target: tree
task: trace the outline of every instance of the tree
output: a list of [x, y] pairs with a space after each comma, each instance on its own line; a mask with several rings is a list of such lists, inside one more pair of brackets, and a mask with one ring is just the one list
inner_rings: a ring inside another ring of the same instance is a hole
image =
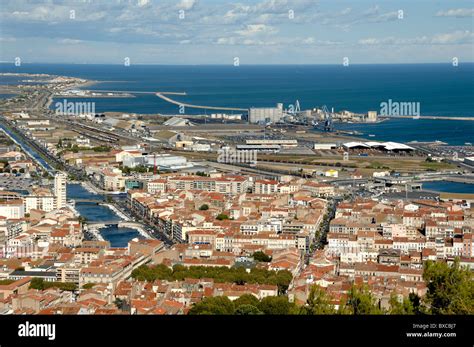
[[189, 312], [190, 315], [231, 315], [234, 313], [235, 309], [234, 303], [227, 297], [223, 296], [219, 296], [217, 297], [212, 297], [206, 298], [200, 302], [193, 305]]
[[425, 314], [425, 307], [421, 303], [421, 299], [418, 295], [414, 293], [410, 293], [408, 297], [405, 297], [401, 300], [397, 297], [395, 293], [393, 293], [390, 298], [390, 314], [403, 315]]
[[204, 211], [209, 209], [209, 206], [206, 204], [204, 204], [200, 206], [199, 210]]
[[255, 260], [259, 262], [269, 262], [271, 261], [271, 257], [266, 254], [265, 253], [261, 251], [256, 251], [258, 252], [254, 252], [252, 256], [254, 259]]
[[36, 277], [31, 280], [29, 288], [32, 289], [42, 290], [50, 288], [57, 288], [64, 291], [74, 291], [77, 289], [77, 285], [75, 283], [63, 282], [47, 282], [45, 281], [41, 278], [36, 278]]
[[90, 289], [96, 284], [94, 283], [87, 283], [83, 285], [82, 288], [83, 289]]
[[312, 315], [316, 315], [335, 314], [336, 312], [335, 308], [333, 304], [331, 304], [331, 299], [326, 292], [319, 286], [316, 285], [311, 288], [311, 290], [307, 300], [306, 306], [302, 307], [300, 311], [300, 314]]
[[245, 305], [241, 305], [235, 309], [234, 314], [237, 315], [263, 315], [263, 312], [259, 310], [256, 306], [244, 304]]
[[409, 301], [410, 301], [412, 305], [414, 310], [414, 314], [425, 314], [426, 309], [425, 308], [422, 304], [421, 299], [418, 295], [414, 293], [410, 293], [409, 296]]
[[218, 220], [225, 220], [229, 219], [229, 216], [223, 213], [219, 214], [216, 218]]
[[409, 298], [404, 297], [401, 301], [399, 299], [395, 293], [392, 293], [389, 303], [390, 305], [390, 314], [401, 315], [411, 315], [415, 313], [415, 311], [412, 303]]
[[288, 270], [274, 271], [265, 269], [253, 268], [249, 273], [242, 267], [234, 267], [230, 268], [224, 267], [211, 267], [197, 266], [185, 267], [181, 265], [174, 265], [172, 269], [163, 264], [153, 266], [142, 265], [132, 271], [132, 277], [140, 281], [153, 281], [158, 279], [172, 281], [176, 280], [180, 281], [186, 278], [212, 278], [217, 283], [234, 283], [239, 285], [248, 283], [252, 283], [275, 285], [277, 286], [281, 295], [285, 293], [292, 279], [292, 275]]
[[260, 311], [261, 311], [265, 314], [270, 315], [287, 315], [295, 313], [296, 305], [289, 302], [287, 297], [283, 296], [269, 296], [262, 299], [258, 307]]
[[423, 276], [427, 286], [428, 291], [425, 297], [425, 301], [429, 307], [429, 311], [433, 314], [466, 314], [470, 315], [474, 314], [474, 284], [472, 272], [467, 268], [461, 268], [457, 257], [451, 266], [444, 262], [438, 262], [426, 261]]
[[8, 285], [13, 283], [17, 280], [9, 279], [2, 279], [4, 280], [0, 280], [0, 285]]
[[114, 303], [118, 309], [122, 310], [123, 307], [126, 302], [126, 301], [119, 298], [116, 298], [114, 302]]
[[235, 307], [238, 307], [244, 305], [251, 305], [257, 307], [259, 307], [258, 306], [260, 302], [259, 301], [254, 295], [250, 294], [244, 294], [234, 301]]
[[289, 285], [291, 282], [293, 277], [291, 273], [286, 270], [282, 270], [284, 271], [277, 271], [276, 276], [275, 284], [278, 286], [278, 290], [279, 294], [284, 294], [287, 292]]
[[31, 281], [29, 287], [31, 289], [43, 290], [44, 288], [44, 283], [43, 279], [34, 277]]
[[381, 314], [384, 312], [379, 308], [378, 304], [373, 296], [368, 290], [366, 286], [360, 287], [353, 285], [351, 289], [349, 290], [347, 302], [345, 304], [348, 309], [348, 312], [355, 315], [362, 315]]

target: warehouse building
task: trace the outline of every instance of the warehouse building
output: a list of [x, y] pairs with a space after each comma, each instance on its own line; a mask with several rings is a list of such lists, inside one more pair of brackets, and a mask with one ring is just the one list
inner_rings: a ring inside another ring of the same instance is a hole
[[276, 107], [270, 108], [249, 108], [249, 122], [255, 124], [260, 123], [258, 124], [274, 123], [279, 122], [283, 117], [283, 104], [278, 103]]
[[273, 145], [284, 147], [297, 147], [298, 145], [298, 141], [296, 140], [284, 139], [253, 139], [249, 140], [246, 140], [246, 145], [256, 145], [275, 146]]

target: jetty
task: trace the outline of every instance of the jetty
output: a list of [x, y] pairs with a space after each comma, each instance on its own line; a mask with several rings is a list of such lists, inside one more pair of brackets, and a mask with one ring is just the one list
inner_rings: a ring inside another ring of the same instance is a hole
[[188, 95], [184, 92], [156, 92], [156, 96], [170, 103], [180, 106], [184, 106], [184, 107], [200, 109], [218, 110], [235, 111], [244, 112], [248, 112], [248, 109], [244, 108], [225, 107], [215, 106], [196, 105], [192, 104], [185, 103], [174, 100], [164, 95], [179, 95], [183, 96]]
[[413, 119], [417, 120], [419, 119], [436, 120], [449, 120], [468, 121], [474, 121], [474, 117], [469, 117], [449, 116], [416, 116], [418, 117], [412, 116], [392, 115], [388, 116], [382, 115], [377, 116], [382, 119], [398, 118], [407, 119]]

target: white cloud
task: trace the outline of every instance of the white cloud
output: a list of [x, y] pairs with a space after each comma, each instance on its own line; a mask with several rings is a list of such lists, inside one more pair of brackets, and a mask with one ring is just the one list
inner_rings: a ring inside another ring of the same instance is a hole
[[138, 4], [136, 4], [140, 7], [143, 7], [149, 4], [151, 2], [148, 0], [138, 0]]
[[235, 45], [236, 43], [236, 38], [232, 37], [222, 37], [217, 39], [216, 44], [221, 45]]
[[282, 37], [278, 36], [271, 39], [262, 39], [247, 37], [241, 37], [232, 36], [228, 37], [221, 37], [217, 39], [215, 43], [218, 45], [226, 45], [259, 46], [315, 46], [330, 46], [339, 45], [343, 43], [341, 42], [326, 40], [317, 40], [313, 37]]
[[377, 5], [373, 6], [375, 7], [370, 8], [363, 13], [361, 17], [356, 21], [359, 22], [364, 22], [379, 23], [383, 22], [392, 21], [398, 19], [398, 11], [393, 11], [384, 13], [380, 13], [380, 7]]
[[253, 36], [261, 34], [273, 34], [279, 31], [274, 27], [263, 24], [248, 24], [245, 29], [235, 31], [235, 34], [236, 33], [243, 36]]
[[65, 38], [66, 39], [62, 39], [58, 40], [58, 43], [63, 44], [77, 44], [85, 42], [82, 40], [73, 39]]
[[16, 42], [16, 39], [12, 37], [0, 37], [0, 42]]
[[[31, 22], [29, 21], [55, 23], [72, 21], [72, 20], [80, 22], [95, 21], [103, 19], [106, 15], [106, 11], [90, 11], [90, 9], [86, 7], [76, 9], [70, 6], [52, 4], [52, 2], [44, 5], [33, 7], [27, 11], [20, 11], [16, 10], [10, 13], [3, 13], [2, 15], [6, 18], [12, 19], [18, 21]], [[75, 11], [73, 13], [73, 20], [71, 17], [71, 11]]]
[[183, 10], [190, 10], [196, 5], [197, 1], [195, 0], [181, 0], [180, 3], [178, 3], [176, 7]]
[[458, 9], [451, 9], [437, 12], [436, 16], [441, 17], [470, 17], [474, 16], [474, 9], [462, 8]]
[[467, 30], [465, 31], [457, 31], [450, 33], [435, 35], [431, 40], [433, 44], [454, 44], [473, 43], [474, 41], [474, 33], [471, 32]]
[[314, 0], [264, 0], [252, 5], [246, 5], [239, 3], [229, 4], [223, 14], [217, 13], [206, 15], [202, 18], [202, 22], [207, 23], [242, 24], [250, 22], [265, 24], [278, 24], [285, 20], [289, 20], [289, 10], [293, 11], [295, 18], [291, 20], [297, 23], [308, 23], [312, 21], [318, 13], [316, 9], [318, 5], [318, 1]]
[[[131, 45], [137, 48], [136, 54], [146, 57], [148, 47], [166, 47], [165, 54], [173, 54], [184, 62], [189, 55], [189, 45], [193, 45], [193, 52], [203, 47], [216, 50], [216, 54], [211, 56], [204, 54], [201, 60], [219, 59], [230, 51], [225, 45], [257, 47], [248, 51], [248, 56], [264, 62], [264, 55], [284, 57], [283, 60], [311, 61], [311, 56], [319, 57], [340, 56], [348, 49], [361, 50], [361, 56], [369, 61], [381, 58], [370, 53], [378, 51], [377, 45], [399, 45], [400, 51], [417, 51], [424, 54], [417, 55], [416, 59], [436, 60], [450, 50], [463, 53], [472, 57], [472, 49], [468, 52], [468, 44], [473, 42], [472, 28], [463, 26], [463, 21], [441, 20], [433, 21], [433, 17], [473, 17], [473, 10], [468, 8], [448, 9], [437, 12], [439, 8], [422, 0], [413, 0], [404, 8], [408, 14], [415, 8], [423, 8], [417, 14], [418, 24], [402, 23], [401, 32], [393, 25], [398, 19], [398, 6], [382, 1], [379, 6], [352, 4], [348, 2], [307, 0], [114, 0], [107, 1], [70, 0], [0, 0], [0, 27], [2, 35], [1, 42], [10, 42], [0, 54], [0, 58], [22, 50], [38, 56], [46, 54], [44, 59], [69, 59], [61, 52], [68, 43], [68, 51], [78, 51], [86, 47], [98, 50], [94, 59], [102, 60], [107, 55], [112, 56], [121, 50], [130, 50]], [[403, 33], [416, 29], [418, 25], [423, 34], [415, 34], [410, 38]], [[301, 54], [289, 54], [285, 47], [296, 47]], [[186, 10], [185, 19], [179, 19], [179, 9]], [[40, 39], [44, 39], [44, 52], [37, 47]], [[114, 48], [107, 54], [98, 46]], [[70, 19], [71, 7], [75, 9], [75, 20]], [[414, 55], [406, 55], [405, 59], [412, 59]], [[51, 49], [51, 55], [46, 55], [47, 48]], [[82, 42], [77, 48], [72, 45]], [[290, 9], [294, 14], [294, 19], [290, 15]], [[328, 49], [314, 49], [322, 46]], [[14, 44], [11, 38], [17, 39]]]
[[352, 12], [352, 9], [349, 7], [344, 9], [339, 13], [342, 15], [346, 15]]
[[313, 44], [317, 41], [313, 38], [315, 37], [309, 37], [302, 40], [303, 45], [304, 44]]
[[434, 35], [430, 37], [426, 36], [421, 36], [413, 38], [398, 38], [394, 37], [376, 38], [368, 38], [359, 40], [357, 44], [364, 45], [432, 45], [446, 45], [459, 44], [474, 43], [474, 33], [467, 31], [456, 31], [454, 32]]

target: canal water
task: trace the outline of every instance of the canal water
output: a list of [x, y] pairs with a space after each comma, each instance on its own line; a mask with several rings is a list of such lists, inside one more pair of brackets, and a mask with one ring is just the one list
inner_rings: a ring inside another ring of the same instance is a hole
[[[92, 222], [113, 221], [120, 221], [121, 219], [116, 213], [106, 206], [98, 205], [92, 202], [75, 202], [76, 209], [83, 217]], [[140, 238], [142, 237], [137, 230], [130, 228], [125, 228], [114, 226], [109, 226], [99, 230], [104, 239], [110, 242], [111, 247], [126, 247], [128, 242], [129, 241], [134, 238]], [[103, 196], [88, 191], [80, 184], [67, 184], [67, 199], [80, 199], [95, 200], [99, 202], [103, 201]]]
[[0, 121], [0, 128], [11, 138], [22, 147], [22, 149], [35, 159], [38, 162], [52, 174], [54, 172], [54, 168], [51, 167], [42, 157], [20, 138], [15, 134], [13, 133]]
[[[75, 207], [79, 213], [88, 220], [93, 222], [112, 221], [120, 221], [121, 219], [117, 214], [107, 207], [88, 202], [78, 202]], [[105, 240], [109, 241], [112, 247], [126, 247], [129, 240], [137, 237], [142, 238], [137, 230], [130, 228], [120, 228], [116, 226], [109, 226], [99, 230]], [[104, 201], [103, 196], [90, 192], [84, 188], [79, 184], [68, 184], [67, 189], [67, 199], [82, 199]], [[21, 146], [23, 150], [29, 154], [38, 162], [52, 174], [55, 170], [33, 149], [14, 134], [0, 122], [0, 128], [4, 131]]]
[[430, 181], [426, 182], [423, 182], [423, 189], [426, 190], [449, 193], [455, 193], [474, 194], [474, 184], [457, 182], [443, 181]]

